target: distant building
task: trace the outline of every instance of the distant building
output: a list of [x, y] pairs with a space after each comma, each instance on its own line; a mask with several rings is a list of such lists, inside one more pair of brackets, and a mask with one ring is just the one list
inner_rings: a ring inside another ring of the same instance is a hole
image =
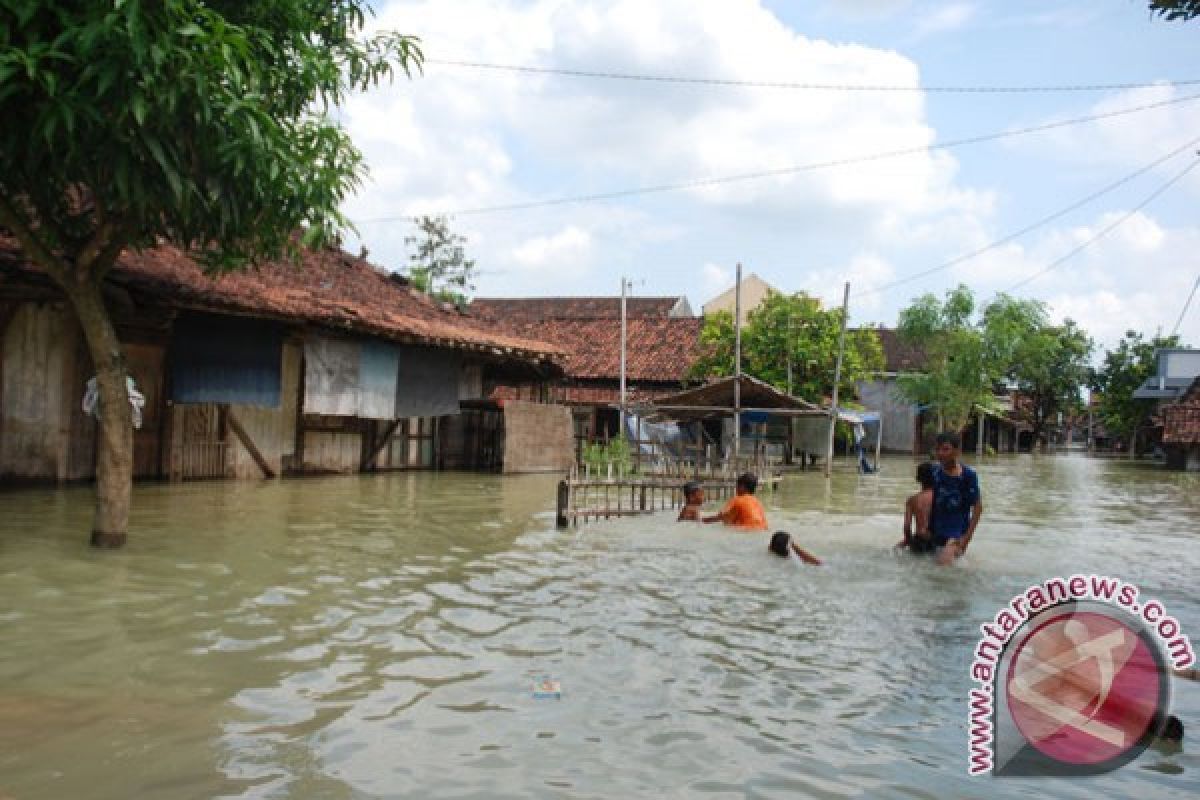
[[[898, 389], [898, 377], [905, 373], [920, 373], [927, 368], [927, 355], [922, 347], [904, 341], [894, 329], [879, 328], [871, 329], [878, 335], [884, 357], [884, 370], [871, 379], [858, 381], [856, 386], [859, 402], [868, 409], [880, 411], [882, 424], [882, 448], [884, 452], [926, 455], [932, 450], [936, 424], [936, 413], [910, 402], [901, 395]], [[1019, 407], [1020, 399], [1012, 392], [1006, 390], [996, 393], [997, 412], [974, 413], [963, 433], [963, 450], [969, 452], [988, 447], [997, 452], [1012, 452], [1019, 448], [1021, 426], [1009, 416]], [[1027, 436], [1023, 444], [1027, 448], [1034, 446]], [[981, 418], [983, 426], [982, 435], [979, 428]]]
[[1179, 399], [1163, 406], [1160, 411], [1160, 417], [1163, 424], [1162, 442], [1167, 454], [1167, 462], [1169, 467], [1191, 471], [1200, 471], [1200, 377], [1196, 377]]
[[[565, 380], [548, 388], [546, 399], [572, 407], [577, 445], [618, 436], [620, 399], [620, 297], [550, 297], [546, 298], [476, 298], [467, 309], [471, 315], [514, 337], [548, 342], [564, 352]], [[685, 297], [639, 297], [627, 299], [626, 387], [628, 404], [644, 401], [681, 390], [687, 385], [690, 369], [699, 357], [699, 341], [704, 319], [693, 316]], [[516, 384], [497, 388], [497, 397], [526, 398], [531, 387]]]
[[[765, 300], [769, 293], [779, 291], [752, 272], [743, 278], [741, 284], [741, 321], [744, 326], [747, 322], [750, 312], [759, 307]], [[726, 311], [733, 315], [736, 307], [736, 285], [716, 296], [702, 306], [703, 316], [710, 316], [718, 312]]]
[[1160, 348], [1155, 351], [1156, 365], [1156, 373], [1145, 381], [1134, 393], [1134, 399], [1152, 399], [1162, 401], [1171, 401], [1180, 399], [1200, 373], [1200, 349], [1182, 348]]

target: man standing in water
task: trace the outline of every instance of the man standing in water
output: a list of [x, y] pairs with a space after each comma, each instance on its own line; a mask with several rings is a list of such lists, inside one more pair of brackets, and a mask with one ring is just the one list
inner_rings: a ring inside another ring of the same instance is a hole
[[934, 493], [930, 527], [938, 553], [938, 564], [948, 565], [967, 551], [983, 511], [981, 493], [976, 471], [960, 462], [961, 440], [960, 435], [951, 431], [937, 434], [935, 453], [938, 464], [934, 471]]

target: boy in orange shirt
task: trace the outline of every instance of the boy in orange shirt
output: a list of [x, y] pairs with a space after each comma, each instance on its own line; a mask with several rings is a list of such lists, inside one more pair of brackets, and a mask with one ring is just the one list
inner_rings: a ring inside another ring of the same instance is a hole
[[735, 495], [719, 513], [703, 518], [703, 522], [708, 523], [721, 522], [745, 531], [765, 531], [769, 529], [764, 509], [754, 494], [757, 487], [757, 477], [751, 473], [744, 473], [738, 477], [735, 487]]

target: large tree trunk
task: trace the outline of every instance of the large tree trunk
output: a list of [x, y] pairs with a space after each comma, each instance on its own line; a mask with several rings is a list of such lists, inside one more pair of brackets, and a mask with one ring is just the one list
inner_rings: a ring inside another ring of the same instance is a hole
[[99, 547], [121, 547], [126, 541], [132, 490], [133, 442], [132, 413], [126, 386], [126, 366], [119, 340], [103, 298], [99, 279], [89, 275], [72, 282], [64, 288], [75, 310], [88, 346], [96, 373], [98, 394], [97, 420], [96, 502], [90, 544]]

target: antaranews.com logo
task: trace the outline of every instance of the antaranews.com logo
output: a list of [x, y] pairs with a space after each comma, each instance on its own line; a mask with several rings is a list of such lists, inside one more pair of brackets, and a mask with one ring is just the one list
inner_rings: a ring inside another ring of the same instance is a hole
[[1094, 575], [1075, 575], [1068, 578], [1054, 577], [1021, 593], [981, 628], [982, 635], [971, 666], [971, 679], [979, 685], [970, 691], [968, 772], [973, 775], [1092, 775], [1114, 770], [1136, 758], [1160, 733], [1170, 707], [1170, 671], [1189, 667], [1195, 660], [1190, 640], [1158, 600], [1141, 601], [1138, 588], [1119, 579]]

